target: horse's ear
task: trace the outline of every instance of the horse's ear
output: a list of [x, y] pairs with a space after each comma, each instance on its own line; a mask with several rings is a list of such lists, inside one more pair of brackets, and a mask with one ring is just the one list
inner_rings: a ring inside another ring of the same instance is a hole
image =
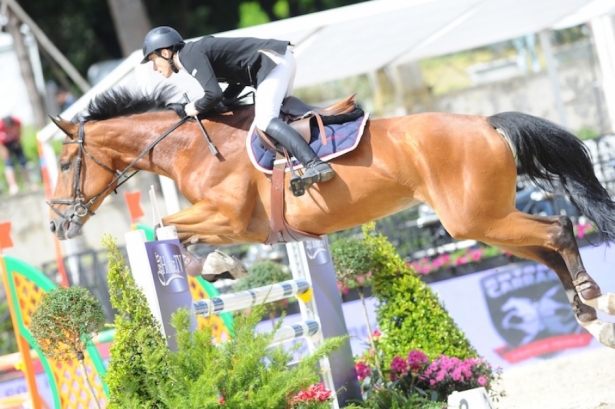
[[74, 124], [69, 121], [64, 120], [58, 116], [58, 117], [55, 118], [50, 116], [50, 118], [55, 125], [59, 128], [68, 136], [72, 136], [75, 134], [75, 130], [76, 124]]

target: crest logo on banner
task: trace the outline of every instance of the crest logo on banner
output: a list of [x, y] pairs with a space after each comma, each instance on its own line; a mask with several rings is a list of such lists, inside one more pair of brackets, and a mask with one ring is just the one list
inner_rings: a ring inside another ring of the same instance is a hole
[[592, 336], [579, 326], [576, 321], [565, 292], [555, 272], [542, 265], [530, 263], [524, 263], [502, 269], [481, 279], [481, 287], [487, 303], [493, 325], [507, 344], [495, 351], [508, 362], [513, 363], [536, 357], [545, 357], [566, 349], [585, 346], [591, 341]]
[[156, 286], [160, 288], [162, 292], [171, 293], [189, 292], [189, 286], [184, 268], [183, 260], [179, 243], [174, 240], [164, 240], [166, 241], [147, 242], [145, 244], [152, 270], [156, 278]]
[[325, 264], [329, 261], [328, 250], [323, 240], [310, 240], [305, 242], [305, 248], [307, 256], [310, 260], [314, 260], [317, 265], [321, 265]]

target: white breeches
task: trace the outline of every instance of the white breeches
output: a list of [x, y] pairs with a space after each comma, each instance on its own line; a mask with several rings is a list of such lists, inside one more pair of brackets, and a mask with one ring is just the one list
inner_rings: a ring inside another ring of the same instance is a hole
[[265, 51], [261, 51], [278, 64], [265, 78], [260, 84], [256, 90], [255, 95], [255, 124], [259, 129], [264, 131], [267, 127], [272, 118], [278, 118], [283, 99], [292, 93], [296, 70], [296, 61], [294, 56], [288, 48], [284, 56], [274, 53]]

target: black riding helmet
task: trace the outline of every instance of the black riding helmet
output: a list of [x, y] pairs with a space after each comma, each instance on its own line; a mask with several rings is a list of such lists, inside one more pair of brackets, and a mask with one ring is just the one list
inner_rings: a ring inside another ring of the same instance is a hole
[[160, 26], [149, 31], [144, 40], [142, 49], [144, 57], [140, 64], [148, 63], [150, 54], [154, 53], [161, 49], [172, 48], [174, 52], [180, 49], [185, 44], [180, 34], [173, 28], [166, 26]]

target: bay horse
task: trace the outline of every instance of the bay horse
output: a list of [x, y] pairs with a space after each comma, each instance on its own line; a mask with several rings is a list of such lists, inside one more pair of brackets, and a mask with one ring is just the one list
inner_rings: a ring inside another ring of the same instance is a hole
[[[582, 213], [592, 220], [599, 231], [601, 241], [613, 241], [615, 237], [615, 204], [597, 179], [587, 147], [570, 132], [544, 119], [517, 112], [506, 112], [487, 117], [441, 113], [426, 113], [367, 121], [361, 143], [352, 151], [331, 161], [335, 176], [331, 181], [314, 185], [302, 196], [285, 195], [284, 214], [288, 224], [301, 231], [323, 235], [354, 227], [388, 216], [422, 202], [432, 207], [451, 236], [456, 239], [472, 239], [544, 264], [558, 274], [578, 322], [603, 344], [615, 349], [615, 325], [597, 318], [596, 309], [615, 316], [615, 293], [604, 294], [586, 271], [581, 260], [571, 221], [567, 216], [541, 216], [522, 213], [515, 208], [517, 166], [538, 186], [552, 191], [560, 184]], [[246, 137], [253, 118], [253, 106], [238, 107], [231, 112], [212, 114], [201, 120], [219, 154], [212, 155], [196, 121], [179, 120], [178, 112], [168, 109], [175, 90], [164, 86], [150, 93], [132, 92], [125, 88], [110, 89], [93, 99], [85, 112], [68, 121], [58, 118], [53, 121], [66, 135], [59, 163], [59, 173], [52, 202], [51, 230], [60, 239], [70, 239], [82, 233], [82, 227], [118, 183], [117, 173], [129, 168], [151, 172], [171, 178], [192, 206], [163, 218], [163, 224], [175, 226], [183, 244], [203, 243], [214, 245], [267, 242], [270, 232], [272, 178], [253, 167], [246, 151]]]

